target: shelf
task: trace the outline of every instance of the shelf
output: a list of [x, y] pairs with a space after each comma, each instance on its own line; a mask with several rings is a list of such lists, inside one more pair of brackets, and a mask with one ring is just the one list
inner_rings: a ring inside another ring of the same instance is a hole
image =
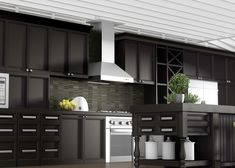
[[193, 167], [208, 166], [210, 165], [210, 161], [208, 160], [196, 160], [192, 161], [180, 160], [153, 160], [141, 159], [140, 161], [140, 165], [150, 165], [163, 166], [178, 167], [182, 166], [189, 167]]

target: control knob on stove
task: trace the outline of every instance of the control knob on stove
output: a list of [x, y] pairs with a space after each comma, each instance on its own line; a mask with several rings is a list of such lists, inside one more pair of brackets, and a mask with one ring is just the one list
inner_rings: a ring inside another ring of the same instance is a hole
[[111, 120], [108, 122], [112, 125], [115, 125], [117, 123], [115, 121]]
[[124, 125], [126, 123], [124, 121], [120, 121], [119, 123], [120, 125]]
[[127, 120], [126, 125], [132, 125], [132, 121], [128, 121]]

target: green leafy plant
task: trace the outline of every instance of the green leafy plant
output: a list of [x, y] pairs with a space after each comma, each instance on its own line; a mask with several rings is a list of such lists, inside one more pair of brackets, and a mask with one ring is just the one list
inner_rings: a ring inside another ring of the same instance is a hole
[[196, 103], [199, 99], [199, 97], [198, 96], [194, 94], [189, 93], [185, 95], [184, 103]]
[[186, 94], [188, 90], [189, 84], [189, 79], [185, 74], [179, 73], [177, 73], [171, 77], [169, 81], [169, 88], [171, 91], [172, 92], [176, 94]]
[[168, 103], [175, 103], [176, 98], [176, 94], [174, 93], [170, 93], [172, 94], [168, 94], [167, 96], [164, 96], [164, 98], [167, 102]]

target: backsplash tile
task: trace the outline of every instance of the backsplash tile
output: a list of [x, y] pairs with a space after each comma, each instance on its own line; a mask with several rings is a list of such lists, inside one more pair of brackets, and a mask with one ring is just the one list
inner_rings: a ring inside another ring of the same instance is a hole
[[73, 98], [79, 96], [85, 97], [87, 101], [89, 106], [89, 110], [93, 111], [102, 110], [119, 110], [128, 111], [130, 106], [136, 104], [144, 104], [144, 86], [140, 85], [129, 84], [113, 83], [107, 84], [109, 85], [92, 84], [85, 80], [75, 80], [59, 78], [50, 78], [50, 108], [55, 109], [59, 101], [64, 98]]

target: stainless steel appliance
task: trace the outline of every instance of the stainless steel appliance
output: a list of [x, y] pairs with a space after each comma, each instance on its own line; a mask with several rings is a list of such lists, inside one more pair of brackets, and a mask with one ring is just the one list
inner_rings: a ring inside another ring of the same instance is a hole
[[121, 162], [132, 161], [133, 155], [133, 148], [132, 129], [132, 117], [118, 117], [108, 116], [110, 117], [106, 117], [106, 163], [113, 162]]
[[5, 73], [0, 73], [0, 108], [8, 108], [9, 106], [9, 74]]

